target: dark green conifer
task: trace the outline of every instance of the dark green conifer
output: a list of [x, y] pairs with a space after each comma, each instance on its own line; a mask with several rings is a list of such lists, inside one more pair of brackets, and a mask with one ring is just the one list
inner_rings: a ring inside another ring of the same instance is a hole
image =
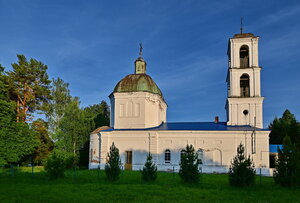
[[147, 156], [147, 160], [144, 166], [142, 171], [141, 172], [142, 177], [141, 175], [142, 180], [146, 182], [155, 181], [157, 177], [157, 167], [153, 161], [152, 160], [152, 155], [149, 153]]
[[110, 148], [110, 152], [108, 153], [107, 162], [105, 166], [105, 170], [106, 176], [109, 181], [114, 181], [118, 180], [121, 172], [121, 163], [119, 153], [119, 149], [115, 146], [114, 142], [113, 142]]

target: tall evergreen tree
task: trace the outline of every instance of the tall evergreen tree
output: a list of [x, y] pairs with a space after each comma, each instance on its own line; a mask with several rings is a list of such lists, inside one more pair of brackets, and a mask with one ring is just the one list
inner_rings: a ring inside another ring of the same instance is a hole
[[269, 126], [270, 131], [271, 129], [270, 138], [270, 144], [281, 144], [283, 143], [283, 139], [287, 134], [290, 138], [292, 143], [297, 143], [299, 149], [300, 147], [300, 125], [293, 114], [288, 110], [287, 111], [286, 109], [281, 118], [275, 118], [271, 124]]
[[300, 158], [299, 149], [297, 149], [295, 144], [292, 144], [290, 137], [286, 135], [283, 140], [283, 149], [278, 149], [278, 159], [276, 160], [274, 176], [275, 182], [280, 185], [286, 187], [299, 186], [300, 184]]
[[105, 170], [106, 176], [109, 181], [114, 181], [118, 180], [121, 172], [121, 162], [119, 153], [119, 149], [116, 147], [114, 143], [113, 142], [110, 148], [110, 152], [108, 154], [107, 158], [107, 162], [105, 166]]
[[198, 155], [195, 151], [194, 147], [191, 145], [187, 145], [186, 148], [181, 151], [181, 157], [179, 174], [183, 181], [190, 183], [196, 183], [198, 182], [200, 177], [199, 171], [198, 167], [199, 169], [200, 160], [198, 159]]
[[253, 162], [250, 158], [250, 154], [247, 159], [244, 153], [244, 145], [240, 144], [237, 149], [237, 155], [233, 158], [233, 162], [231, 162], [231, 165], [229, 171], [229, 181], [230, 185], [235, 186], [243, 187], [246, 186], [250, 186], [254, 184], [255, 178], [255, 170]]
[[17, 122], [21, 121], [25, 122], [32, 113], [38, 110], [44, 112], [45, 110], [45, 104], [49, 102], [50, 96], [50, 85], [51, 81], [48, 78], [47, 70], [47, 66], [41, 62], [34, 59], [30, 59], [29, 62], [24, 55], [17, 55], [18, 59], [18, 63], [12, 63], [13, 70], [8, 72], [9, 79], [10, 93], [11, 98], [16, 102], [17, 118]]

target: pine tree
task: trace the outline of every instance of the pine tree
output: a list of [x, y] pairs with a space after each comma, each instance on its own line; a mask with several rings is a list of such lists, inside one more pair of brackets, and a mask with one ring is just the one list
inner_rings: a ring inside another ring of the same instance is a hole
[[18, 63], [12, 63], [13, 70], [8, 72], [9, 81], [10, 95], [11, 99], [16, 102], [17, 118], [17, 122], [26, 122], [31, 114], [37, 111], [46, 111], [47, 104], [51, 98], [50, 93], [50, 84], [51, 82], [48, 78], [47, 70], [47, 66], [41, 62], [34, 59], [30, 59], [29, 62], [24, 55], [17, 55], [18, 59]]
[[142, 180], [146, 182], [155, 181], [157, 177], [157, 168], [155, 164], [152, 160], [152, 155], [149, 153], [147, 156], [147, 160], [144, 166], [142, 171], [141, 172], [142, 177], [141, 175]]
[[247, 159], [244, 153], [244, 145], [240, 144], [237, 149], [237, 155], [233, 158], [233, 162], [231, 162], [231, 165], [229, 171], [229, 181], [230, 185], [235, 186], [243, 187], [246, 186], [250, 186], [254, 184], [255, 178], [255, 170], [253, 162], [250, 158], [250, 154]]
[[198, 166], [199, 168], [200, 160], [198, 159], [198, 155], [195, 151], [194, 147], [191, 145], [187, 145], [185, 149], [183, 151], [182, 149], [181, 156], [180, 167], [179, 174], [183, 181], [190, 183], [195, 183], [199, 182], [199, 180], [200, 176]]
[[110, 152], [108, 153], [107, 162], [105, 166], [105, 170], [106, 176], [109, 181], [115, 181], [119, 179], [119, 176], [121, 172], [121, 163], [120, 159], [119, 150], [115, 145], [114, 142], [113, 142], [110, 148]]
[[278, 149], [278, 158], [276, 162], [274, 175], [274, 179], [276, 183], [282, 186], [287, 187], [291, 187], [295, 186], [300, 185], [300, 156], [299, 151], [295, 146], [295, 144], [292, 144], [290, 137], [286, 135], [283, 140], [283, 149]]

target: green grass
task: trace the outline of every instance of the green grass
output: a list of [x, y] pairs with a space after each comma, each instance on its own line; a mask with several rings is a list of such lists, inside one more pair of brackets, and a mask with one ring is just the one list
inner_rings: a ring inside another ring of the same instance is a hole
[[254, 187], [246, 188], [235, 188], [228, 185], [228, 179], [227, 175], [213, 174], [203, 174], [201, 183], [194, 185], [183, 184], [177, 174], [159, 172], [157, 181], [149, 184], [143, 183], [140, 179], [140, 172], [125, 171], [117, 182], [111, 183], [106, 181], [104, 171], [92, 170], [77, 170], [75, 176], [73, 170], [67, 171], [66, 178], [57, 180], [48, 180], [42, 168], [35, 168], [35, 172], [32, 176], [31, 168], [22, 168], [17, 172], [11, 173], [10, 170], [0, 170], [0, 202], [300, 202], [300, 189], [294, 189], [282, 188], [274, 184], [273, 178], [269, 177], [262, 177], [261, 185], [258, 176]]

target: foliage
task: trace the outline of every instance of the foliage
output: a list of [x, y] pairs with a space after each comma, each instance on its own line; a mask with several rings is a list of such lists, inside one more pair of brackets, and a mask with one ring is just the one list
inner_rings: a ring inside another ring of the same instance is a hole
[[34, 59], [30, 59], [29, 62], [24, 55], [17, 55], [18, 59], [18, 63], [12, 63], [13, 70], [8, 72], [9, 83], [10, 93], [11, 99], [16, 102], [17, 106], [17, 121], [21, 121], [25, 122], [28, 117], [30, 113], [34, 113], [36, 110], [41, 111], [45, 111], [45, 104], [47, 104], [50, 98], [50, 85], [51, 81], [48, 79], [47, 70], [47, 66], [41, 62]]
[[109, 107], [105, 101], [101, 101], [101, 103], [99, 104], [90, 105], [90, 106], [84, 108], [85, 113], [87, 117], [93, 120], [94, 125], [92, 129], [97, 128], [103, 126], [109, 126], [110, 122], [109, 117], [110, 112], [109, 111]]
[[152, 157], [152, 156], [150, 153], [147, 155], [147, 159], [142, 171], [141, 172], [141, 176], [142, 180], [146, 182], [155, 181], [157, 177], [157, 167], [154, 162], [153, 164]]
[[116, 147], [114, 143], [113, 142], [110, 148], [110, 152], [108, 153], [107, 162], [105, 166], [105, 170], [106, 176], [109, 181], [115, 181], [119, 179], [119, 176], [121, 172], [121, 162], [119, 153], [119, 149]]
[[38, 119], [32, 123], [32, 129], [37, 133], [37, 137], [39, 141], [39, 146], [35, 149], [34, 156], [33, 160], [36, 165], [42, 165], [43, 161], [47, 158], [48, 154], [52, 151], [54, 147], [54, 143], [53, 142], [49, 136], [47, 127], [47, 123], [43, 120], [42, 119]]
[[244, 153], [244, 145], [240, 144], [237, 149], [237, 155], [233, 158], [233, 162], [231, 162], [231, 165], [229, 171], [229, 181], [230, 185], [240, 187], [242, 187], [254, 185], [255, 177], [255, 170], [253, 162], [250, 158], [250, 154], [247, 159]]
[[65, 177], [65, 172], [67, 168], [73, 161], [73, 157], [72, 153], [68, 153], [64, 151], [58, 150], [55, 149], [48, 157], [45, 164], [45, 170], [47, 175], [50, 179], [54, 179], [61, 178]]
[[181, 157], [179, 174], [182, 180], [189, 183], [195, 183], [199, 182], [199, 180], [200, 176], [198, 166], [199, 168], [200, 160], [198, 159], [198, 155], [195, 151], [194, 147], [191, 145], [187, 145], [186, 148], [181, 151]]
[[[106, 102], [105, 101], [101, 101], [101, 103], [88, 106], [83, 109], [84, 113], [84, 117], [86, 129], [86, 134], [89, 135], [96, 127], [107, 126], [109, 125], [109, 108]], [[89, 155], [89, 139], [87, 139], [81, 148], [79, 152], [79, 166], [82, 167], [87, 167], [88, 165], [89, 159], [88, 161]]]
[[36, 147], [38, 146], [39, 142], [37, 138], [36, 132], [31, 129], [27, 123], [19, 123], [13, 122], [6, 126], [0, 129], [0, 159], [3, 165], [4, 164], [8, 164], [17, 163], [23, 158], [28, 155], [32, 154]]
[[87, 121], [85, 119], [84, 112], [83, 110], [79, 108], [79, 102], [77, 98], [73, 98], [71, 102], [67, 105], [64, 115], [59, 124], [59, 131], [56, 136], [57, 138], [56, 146], [60, 149], [69, 152], [73, 152], [74, 156], [78, 156], [79, 150], [83, 147], [84, 143], [88, 140], [89, 136], [89, 130]]
[[51, 97], [52, 98], [49, 102], [47, 106], [47, 111], [46, 115], [49, 125], [49, 130], [51, 134], [51, 138], [52, 136], [55, 140], [55, 134], [58, 132], [59, 128], [60, 122], [66, 110], [66, 108], [71, 101], [72, 99], [70, 95], [69, 84], [64, 82], [61, 78], [57, 78], [52, 80]]
[[16, 112], [15, 107], [16, 107], [14, 102], [9, 100], [8, 93], [7, 77], [4, 73], [4, 69], [0, 64], [0, 165], [8, 164], [17, 163], [23, 158], [28, 155], [32, 153], [34, 149], [38, 144], [38, 140], [36, 138], [36, 133], [29, 128], [28, 124], [24, 123], [16, 123]]
[[300, 184], [300, 156], [299, 151], [295, 146], [295, 144], [292, 144], [290, 138], [287, 134], [284, 138], [283, 143], [283, 149], [278, 149], [278, 158], [275, 165], [274, 179], [276, 183], [282, 186], [287, 187], [299, 186]]
[[283, 138], [287, 135], [289, 136], [292, 142], [293, 143], [297, 143], [299, 149], [300, 147], [300, 125], [297, 121], [295, 117], [289, 110], [285, 110], [281, 118], [275, 118], [271, 124], [269, 126], [270, 131], [271, 129], [270, 138], [270, 144], [282, 144], [283, 142]]

